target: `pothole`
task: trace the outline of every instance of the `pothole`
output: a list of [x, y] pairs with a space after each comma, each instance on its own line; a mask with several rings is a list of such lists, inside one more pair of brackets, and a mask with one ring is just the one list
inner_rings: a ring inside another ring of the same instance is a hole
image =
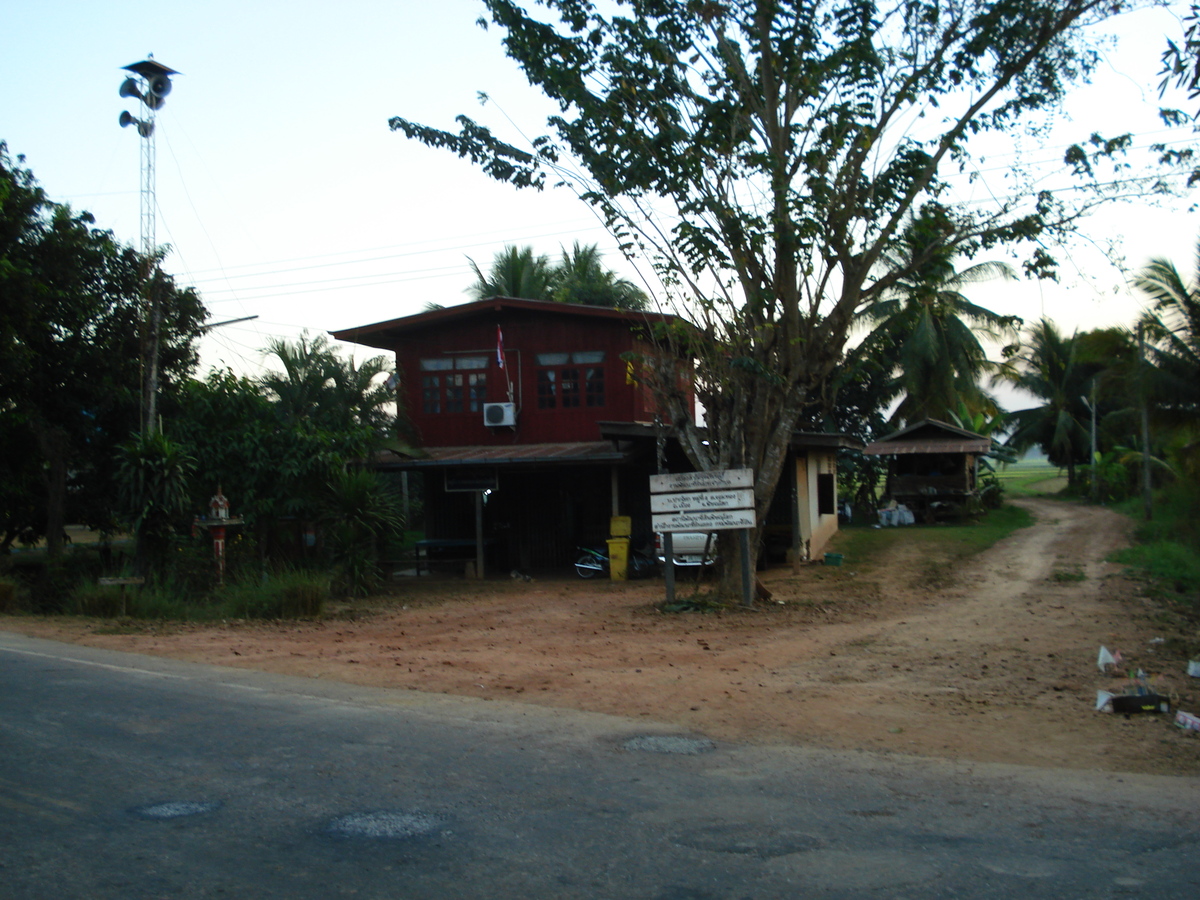
[[818, 838], [808, 833], [785, 829], [769, 829], [753, 823], [738, 824], [720, 824], [702, 828], [678, 835], [673, 840], [677, 845], [703, 851], [755, 856], [761, 859], [768, 859], [817, 850], [823, 845]]
[[437, 833], [445, 823], [440, 817], [416, 811], [376, 811], [351, 814], [332, 820], [326, 830], [333, 836], [351, 838], [408, 839], [421, 837]]
[[641, 735], [626, 740], [623, 746], [625, 750], [635, 752], [646, 752], [666, 754], [696, 755], [714, 750], [716, 745], [713, 741], [707, 739], [668, 735]]
[[219, 801], [204, 802], [200, 801], [169, 801], [135, 808], [131, 810], [133, 814], [144, 818], [157, 819], [172, 819], [203, 814], [214, 811], [222, 805]]

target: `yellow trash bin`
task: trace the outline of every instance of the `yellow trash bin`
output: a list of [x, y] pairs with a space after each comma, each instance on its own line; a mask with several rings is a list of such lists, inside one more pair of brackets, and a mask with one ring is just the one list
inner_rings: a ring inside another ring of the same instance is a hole
[[630, 542], [629, 538], [612, 538], [607, 541], [610, 565], [610, 577], [613, 582], [627, 580], [629, 550]]

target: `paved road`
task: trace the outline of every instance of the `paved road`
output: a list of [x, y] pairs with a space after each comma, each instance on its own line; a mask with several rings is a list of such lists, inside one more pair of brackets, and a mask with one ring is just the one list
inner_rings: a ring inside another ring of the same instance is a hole
[[712, 744], [646, 722], [507, 704], [354, 687], [96, 650], [0, 633], [0, 899], [9, 900], [80, 898], [648, 898], [654, 900], [725, 898], [1195, 898], [1200, 877], [1200, 781], [943, 763], [896, 757]]

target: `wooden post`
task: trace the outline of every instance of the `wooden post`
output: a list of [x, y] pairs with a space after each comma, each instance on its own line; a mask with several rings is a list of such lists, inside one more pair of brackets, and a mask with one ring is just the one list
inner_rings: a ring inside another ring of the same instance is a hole
[[753, 581], [750, 563], [750, 529], [739, 529], [739, 536], [741, 558], [743, 605], [748, 608], [753, 608]]
[[483, 526], [483, 504], [484, 492], [476, 492], [475, 510], [476, 516], [475, 529], [476, 549], [475, 579], [484, 579], [484, 549]]

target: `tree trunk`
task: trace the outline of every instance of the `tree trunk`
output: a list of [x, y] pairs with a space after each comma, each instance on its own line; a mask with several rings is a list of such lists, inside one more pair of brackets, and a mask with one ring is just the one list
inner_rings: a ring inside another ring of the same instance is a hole
[[53, 559], [62, 555], [64, 543], [66, 486], [69, 440], [66, 431], [60, 427], [50, 426], [41, 422], [33, 422], [32, 428], [46, 462], [46, 468], [43, 476], [47, 491], [46, 540], [48, 557]]

